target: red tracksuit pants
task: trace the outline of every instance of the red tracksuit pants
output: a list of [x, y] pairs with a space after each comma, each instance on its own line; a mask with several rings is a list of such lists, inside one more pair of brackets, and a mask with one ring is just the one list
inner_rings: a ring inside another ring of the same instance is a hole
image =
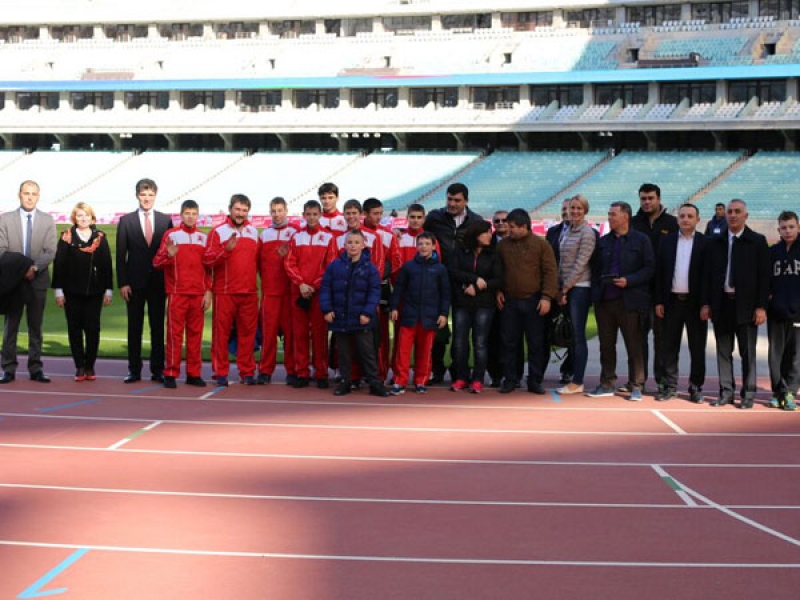
[[237, 350], [236, 363], [240, 377], [254, 376], [256, 368], [254, 354], [254, 348], [258, 319], [258, 294], [215, 294], [213, 310], [212, 345], [212, 365], [214, 377], [227, 377], [229, 372], [229, 344], [232, 327], [236, 323], [237, 339]]
[[431, 374], [431, 352], [436, 330], [424, 329], [419, 321], [415, 327], [400, 326], [398, 330], [397, 349], [395, 360], [396, 371], [394, 373], [395, 384], [406, 388], [409, 381], [410, 362], [413, 345], [414, 351], [414, 384], [425, 386]]
[[284, 365], [287, 375], [296, 375], [292, 329], [291, 299], [289, 294], [278, 296], [263, 296], [261, 302], [261, 315], [262, 347], [258, 369], [261, 374], [273, 375], [277, 360], [278, 338], [281, 331], [284, 335]]
[[307, 311], [297, 306], [295, 302], [300, 294], [294, 293], [291, 298], [292, 325], [294, 340], [294, 351], [296, 375], [302, 378], [310, 378], [310, 369], [312, 353], [316, 379], [328, 379], [328, 330], [321, 311], [317, 294], [312, 295], [310, 310]]
[[164, 376], [177, 378], [180, 374], [183, 342], [185, 332], [186, 346], [186, 377], [200, 377], [202, 369], [202, 337], [204, 325], [204, 312], [202, 307], [203, 295], [170, 294], [168, 298], [166, 318], [166, 350]]

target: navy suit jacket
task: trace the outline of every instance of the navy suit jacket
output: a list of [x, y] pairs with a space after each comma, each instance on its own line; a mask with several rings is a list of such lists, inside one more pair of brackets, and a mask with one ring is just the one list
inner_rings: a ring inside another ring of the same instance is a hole
[[[671, 295], [672, 283], [675, 270], [679, 230], [669, 234], [661, 240], [656, 265], [656, 274], [653, 304], [663, 304], [668, 311], [672, 301]], [[689, 269], [689, 290], [691, 305], [699, 310], [702, 305], [702, 290], [705, 264], [704, 263], [707, 246], [709, 239], [695, 230]]]
[[153, 210], [154, 222], [153, 238], [151, 244], [147, 245], [137, 210], [121, 217], [118, 226], [116, 250], [116, 266], [118, 287], [129, 285], [133, 289], [145, 289], [152, 285], [160, 285], [163, 289], [164, 283], [163, 271], [154, 270], [153, 259], [160, 246], [162, 238], [166, 231], [174, 226], [169, 215]]

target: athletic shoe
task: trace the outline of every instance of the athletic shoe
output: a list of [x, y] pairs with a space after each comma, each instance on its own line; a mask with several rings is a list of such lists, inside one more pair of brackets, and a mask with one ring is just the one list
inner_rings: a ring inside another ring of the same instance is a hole
[[251, 375], [249, 376], [244, 377], [243, 381], [244, 385], [251, 386], [257, 385], [256, 384], [256, 380], [254, 376]]
[[318, 389], [328, 389], [329, 387], [329, 382], [327, 378], [319, 378], [321, 379], [317, 379], [316, 384]]
[[297, 389], [308, 387], [308, 386], [310, 382], [309, 378], [303, 377], [297, 377], [293, 383], [293, 387]]
[[216, 378], [216, 385], [219, 387], [227, 387], [228, 385], [228, 378], [224, 376], [221, 376]]
[[629, 401], [638, 402], [642, 401], [642, 392], [639, 388], [635, 388], [631, 390], [630, 395], [628, 399]]
[[206, 383], [201, 377], [197, 376], [187, 376], [185, 382], [188, 385], [199, 387], [206, 387]]
[[78, 369], [75, 374], [74, 381], [79, 382], [81, 382], [85, 380], [85, 374], [83, 369]]
[[584, 393], [585, 388], [583, 384], [569, 383], [567, 385], [557, 389], [557, 393], [562, 395], [566, 395]]
[[416, 385], [415, 388], [415, 393], [420, 394], [426, 394], [427, 390], [426, 386], [422, 385]]
[[177, 387], [176, 377], [165, 376], [163, 386], [167, 389], [176, 389]]
[[783, 410], [790, 411], [794, 411], [798, 409], [796, 404], [794, 395], [790, 393], [785, 393], [784, 399]]
[[768, 402], [768, 407], [773, 408], [782, 408], [782, 400], [775, 396], [772, 396]]
[[342, 396], [351, 393], [351, 387], [349, 383], [341, 380], [334, 391], [334, 396]]
[[468, 387], [467, 381], [459, 379], [452, 383], [451, 388], [450, 386], [450, 391], [456, 392], [466, 390]]
[[627, 384], [622, 385], [617, 388], [617, 392], [624, 393], [629, 393], [632, 389], [630, 383], [625, 383]]
[[393, 396], [400, 395], [405, 393], [405, 387], [398, 384], [394, 384], [389, 390], [389, 394]]
[[292, 374], [288, 375], [287, 376], [285, 382], [287, 386], [294, 386], [297, 381], [297, 376]]
[[677, 390], [670, 388], [663, 388], [663, 390], [654, 398], [658, 401], [668, 401], [677, 397]]
[[471, 385], [470, 384], [469, 392], [471, 393], [478, 394], [482, 392], [483, 390], [483, 385], [481, 382], [477, 381], [473, 381]]
[[85, 377], [86, 381], [95, 381], [96, 379], [96, 375], [93, 369], [87, 369], [85, 372]]
[[589, 397], [609, 397], [614, 396], [615, 392], [612, 386], [607, 387], [600, 384], [595, 389], [585, 395]]
[[270, 384], [271, 382], [271, 375], [263, 373], [262, 373], [258, 375], [257, 380], [257, 384], [259, 385], [263, 385]]

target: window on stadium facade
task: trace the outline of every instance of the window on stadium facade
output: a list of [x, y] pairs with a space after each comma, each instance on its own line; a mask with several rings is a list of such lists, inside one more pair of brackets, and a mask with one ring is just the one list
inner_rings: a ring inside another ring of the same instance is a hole
[[679, 104], [684, 98], [688, 98], [691, 105], [702, 103], [714, 103], [717, 98], [716, 94], [717, 90], [716, 83], [712, 81], [692, 81], [690, 82], [675, 82], [665, 83], [661, 85], [661, 102], [667, 104]]
[[316, 27], [314, 21], [286, 20], [285, 21], [273, 22], [270, 23], [270, 30], [271, 34], [284, 38], [293, 38], [303, 34], [314, 34]]
[[254, 112], [261, 111], [269, 111], [281, 106], [282, 102], [282, 94], [281, 90], [242, 90], [237, 92], [236, 104], [241, 110]]
[[223, 39], [244, 39], [253, 38], [257, 36], [259, 29], [259, 24], [256, 22], [243, 22], [220, 23], [214, 23], [212, 27], [216, 38]]
[[385, 31], [399, 33], [417, 31], [430, 31], [432, 28], [432, 16], [396, 16], [383, 18], [383, 26]]
[[601, 105], [609, 105], [613, 104], [618, 100], [622, 100], [623, 106], [633, 105], [646, 104], [648, 100], [648, 84], [598, 84], [595, 88], [595, 103]]
[[60, 96], [59, 92], [17, 92], [16, 99], [17, 108], [24, 111], [37, 109], [42, 111], [49, 110], [58, 110], [60, 103]]
[[470, 30], [491, 28], [491, 13], [481, 13], [479, 14], [470, 14], [442, 15], [441, 20], [442, 28], [446, 30], [457, 29], [466, 29]]
[[523, 12], [501, 13], [501, 24], [503, 28], [509, 28], [518, 31], [534, 30], [539, 26], [551, 26], [553, 21], [553, 11], [543, 11], [541, 12]]
[[560, 106], [568, 106], [581, 105], [583, 102], [583, 85], [532, 85], [530, 91], [531, 103], [535, 106], [546, 106], [556, 100]]
[[114, 103], [114, 92], [85, 92], [79, 91], [70, 93], [70, 105], [75, 110], [83, 110], [90, 108], [93, 110], [109, 110], [113, 109]]
[[757, 97], [761, 103], [768, 102], [782, 102], [786, 100], [787, 96], [787, 86], [785, 80], [742, 80], [738, 81], [730, 81], [728, 91], [728, 102], [749, 102], [753, 97]]
[[772, 16], [779, 20], [791, 20], [800, 18], [800, 0], [759, 0], [759, 16]]
[[53, 39], [64, 42], [74, 42], [78, 40], [82, 40], [91, 39], [93, 36], [93, 29], [89, 26], [76, 26], [71, 25], [67, 26], [54, 26], [50, 28], [50, 34]]
[[627, 8], [627, 12], [626, 21], [630, 22], [639, 23], [644, 26], [654, 26], [661, 25], [664, 21], [681, 20], [681, 11], [680, 4], [671, 4], [673, 5], [649, 6], [640, 6]]
[[748, 4], [747, 0], [737, 2], [712, 2], [691, 4], [692, 10], [692, 19], [697, 19], [704, 20], [709, 23], [725, 23], [729, 22], [731, 18], [747, 17], [749, 13]]
[[565, 19], [569, 25], [574, 23], [583, 28], [587, 28], [593, 26], [605, 27], [614, 23], [615, 17], [615, 8], [599, 8], [597, 9], [569, 10], [565, 12]]
[[159, 32], [161, 36], [170, 40], [178, 41], [196, 37], [202, 37], [203, 33], [203, 25], [199, 23], [172, 23], [159, 26]]
[[39, 27], [19, 26], [10, 26], [6, 27], [0, 28], [0, 39], [1, 39], [10, 43], [18, 43], [27, 40], [39, 39], [40, 35]]
[[353, 89], [351, 92], [351, 107], [362, 109], [371, 106], [374, 108], [396, 108], [398, 99], [398, 88], [377, 88], [375, 89]]
[[300, 109], [314, 108], [318, 109], [326, 109], [337, 108], [339, 105], [340, 94], [338, 89], [319, 89], [315, 90], [295, 90], [294, 95], [294, 107]]
[[443, 108], [456, 107], [458, 104], [458, 88], [412, 88], [410, 91], [410, 104], [412, 108], [424, 108], [429, 106], [433, 106], [437, 108]]
[[147, 25], [118, 24], [106, 26], [104, 30], [106, 37], [113, 40], [122, 42], [146, 38], [148, 34]]
[[149, 92], [145, 91], [141, 92], [130, 91], [125, 93], [125, 108], [129, 110], [137, 110], [144, 107], [148, 107], [153, 110], [166, 110], [169, 106], [169, 92], [165, 91]]
[[520, 97], [520, 89], [516, 86], [511, 86], [507, 87], [476, 87], [471, 89], [471, 102], [475, 108], [483, 108], [487, 110], [510, 108], [519, 103]]
[[218, 90], [204, 91], [200, 90], [198, 91], [192, 90], [181, 92], [180, 98], [181, 108], [188, 110], [195, 109], [196, 107], [201, 106], [208, 110], [219, 110], [224, 108], [225, 102], [225, 95], [224, 91]]
[[353, 37], [360, 33], [369, 33], [373, 31], [373, 20], [370, 18], [354, 18], [350, 19], [340, 19], [340, 32], [337, 34], [343, 37]]

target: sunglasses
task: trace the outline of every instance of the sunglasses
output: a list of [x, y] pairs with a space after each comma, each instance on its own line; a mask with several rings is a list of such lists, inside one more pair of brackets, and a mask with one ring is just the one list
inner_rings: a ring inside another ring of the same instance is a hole
[[505, 219], [495, 219], [494, 218], [493, 223], [496, 224], [506, 223], [508, 221]]

